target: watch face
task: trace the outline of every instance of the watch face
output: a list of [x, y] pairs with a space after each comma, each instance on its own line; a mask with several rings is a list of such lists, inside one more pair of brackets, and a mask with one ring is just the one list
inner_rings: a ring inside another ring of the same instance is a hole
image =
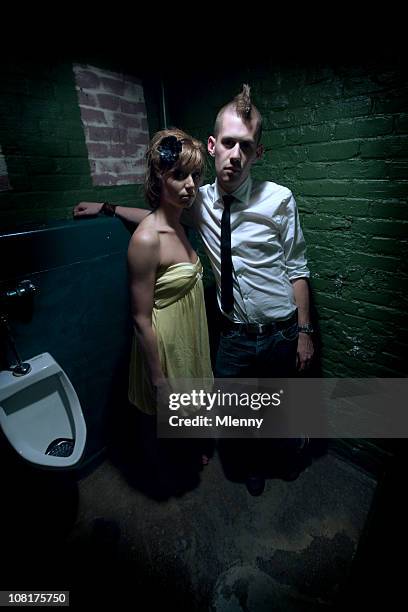
[[307, 324], [303, 325], [299, 325], [298, 327], [298, 331], [300, 332], [307, 333], [311, 334], [314, 331], [312, 326], [310, 324]]

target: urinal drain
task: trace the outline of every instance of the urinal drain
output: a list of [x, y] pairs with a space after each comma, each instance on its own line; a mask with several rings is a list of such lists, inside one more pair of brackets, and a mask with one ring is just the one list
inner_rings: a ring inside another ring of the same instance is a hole
[[45, 454], [55, 456], [66, 457], [71, 455], [73, 451], [74, 447], [74, 440], [70, 439], [59, 438], [50, 443], [47, 449]]

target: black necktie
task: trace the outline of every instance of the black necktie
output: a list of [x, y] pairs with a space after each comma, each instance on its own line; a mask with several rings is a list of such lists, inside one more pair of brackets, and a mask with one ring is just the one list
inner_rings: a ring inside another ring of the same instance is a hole
[[221, 302], [222, 310], [227, 313], [231, 311], [234, 303], [233, 294], [232, 268], [231, 245], [230, 207], [234, 197], [229, 195], [223, 196], [224, 208], [221, 221]]

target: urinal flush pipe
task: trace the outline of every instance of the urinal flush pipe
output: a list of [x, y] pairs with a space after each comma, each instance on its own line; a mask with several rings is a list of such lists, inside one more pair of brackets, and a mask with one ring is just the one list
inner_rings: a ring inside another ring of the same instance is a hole
[[11, 368], [13, 376], [23, 376], [27, 374], [31, 371], [31, 364], [23, 362], [18, 352], [13, 335], [12, 335], [8, 320], [6, 315], [2, 314], [0, 316], [0, 321], [1, 325], [5, 327], [7, 339], [14, 355], [16, 360], [16, 364]]

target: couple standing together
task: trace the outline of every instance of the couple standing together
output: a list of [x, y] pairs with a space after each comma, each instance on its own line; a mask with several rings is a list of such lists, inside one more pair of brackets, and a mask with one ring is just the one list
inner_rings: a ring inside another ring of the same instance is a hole
[[[81, 202], [73, 209], [76, 217], [103, 213], [139, 224], [129, 243], [128, 258], [134, 335], [129, 380], [129, 400], [138, 408], [148, 414], [155, 414], [158, 395], [179, 378], [212, 378], [200, 260], [187, 239], [182, 224], [193, 225], [201, 237], [215, 277], [218, 303], [222, 316], [222, 329], [214, 373], [216, 378], [289, 378], [308, 368], [313, 355], [312, 331], [309, 304], [308, 270], [305, 254], [305, 245], [295, 200], [290, 190], [273, 182], [252, 180], [250, 173], [252, 164], [262, 156], [262, 117], [251, 101], [249, 87], [244, 85], [240, 94], [222, 108], [216, 118], [213, 134], [208, 140], [208, 153], [215, 159], [216, 180], [214, 184], [201, 186], [206, 154], [203, 144], [177, 128], [156, 132], [148, 148], [144, 193], [153, 211], [98, 203]], [[256, 462], [248, 458], [247, 488], [255, 496], [263, 491], [264, 479]]]

